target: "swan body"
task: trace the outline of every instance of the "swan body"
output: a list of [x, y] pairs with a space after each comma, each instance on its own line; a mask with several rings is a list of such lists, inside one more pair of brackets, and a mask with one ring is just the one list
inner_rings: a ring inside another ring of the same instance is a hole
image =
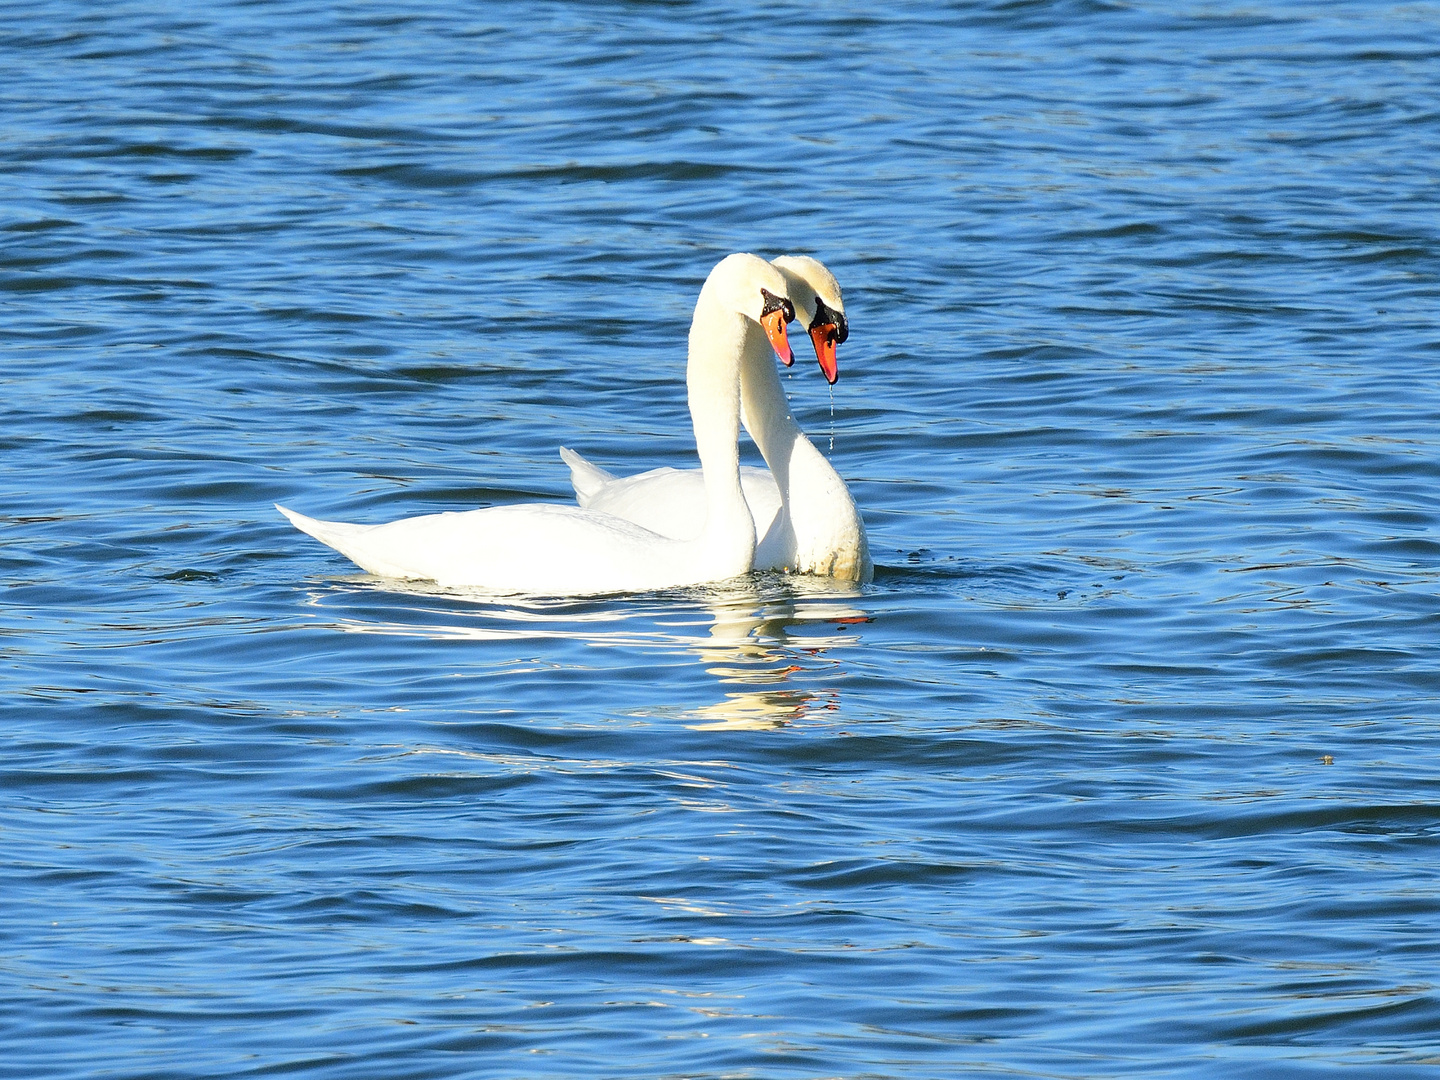
[[296, 527], [337, 550], [370, 573], [500, 591], [560, 596], [642, 591], [722, 580], [750, 572], [757, 542], [752, 518], [741, 489], [738, 459], [741, 359], [751, 328], [785, 358], [790, 353], [784, 325], [794, 315], [783, 273], [757, 256], [736, 253], [721, 261], [707, 278], [696, 305], [689, 337], [688, 397], [701, 465], [703, 526], [692, 536], [676, 540], [599, 509], [556, 504], [522, 504], [421, 516], [375, 525], [322, 521], [276, 506]]
[[[560, 455], [570, 469], [572, 483], [581, 507], [601, 510], [663, 535], [681, 538], [694, 530], [686, 527], [691, 522], [702, 523], [705, 511], [703, 475], [700, 470], [665, 467], [626, 477], [619, 477], [599, 467], [569, 448], [560, 447]], [[765, 536], [781, 507], [779, 491], [770, 470], [742, 465], [740, 472], [743, 493], [756, 525], [757, 536]]]
[[[863, 521], [842, 478], [802, 432], [791, 413], [766, 340], [747, 327], [741, 366], [742, 419], [770, 469], [743, 468], [740, 475], [745, 499], [752, 513], [758, 539], [754, 567], [869, 582], [874, 573]], [[568, 448], [561, 448], [580, 506], [623, 518], [662, 535], [682, 539], [697, 535], [705, 521], [704, 481], [702, 471], [662, 468], [627, 477], [615, 477]], [[799, 319], [810, 331], [823, 372], [832, 384], [836, 377], [834, 345], [847, 335], [841, 291], [831, 272], [818, 260], [805, 256], [782, 256], [772, 263], [784, 276]]]

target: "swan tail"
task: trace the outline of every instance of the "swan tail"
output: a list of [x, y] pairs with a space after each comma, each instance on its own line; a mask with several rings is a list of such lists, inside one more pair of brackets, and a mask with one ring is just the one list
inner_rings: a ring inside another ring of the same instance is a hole
[[595, 465], [576, 452], [561, 446], [558, 451], [571, 472], [571, 481], [577, 497], [577, 501], [581, 507], [586, 507], [604, 486], [615, 479], [614, 475]]
[[327, 521], [310, 518], [277, 503], [274, 507], [298, 529], [330, 547], [343, 551], [345, 542], [352, 539], [367, 527], [348, 523]]
[[363, 541], [377, 526], [313, 519], [277, 503], [275, 508], [298, 529], [349, 558], [358, 565], [370, 572], [390, 576], [408, 576], [403, 573], [397, 574], [393, 568], [387, 566], [371, 552], [367, 551]]

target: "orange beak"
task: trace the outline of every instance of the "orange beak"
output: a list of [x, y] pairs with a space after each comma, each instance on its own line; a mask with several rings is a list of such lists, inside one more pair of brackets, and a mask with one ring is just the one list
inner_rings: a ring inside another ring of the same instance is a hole
[[789, 344], [786, 328], [787, 317], [784, 310], [781, 308], [762, 315], [761, 324], [777, 356], [787, 367], [792, 365], [794, 360], [793, 353]]
[[838, 380], [838, 371], [836, 355], [836, 346], [837, 328], [832, 322], [811, 326], [809, 333], [812, 339], [818, 363], [828, 383], [832, 385]]

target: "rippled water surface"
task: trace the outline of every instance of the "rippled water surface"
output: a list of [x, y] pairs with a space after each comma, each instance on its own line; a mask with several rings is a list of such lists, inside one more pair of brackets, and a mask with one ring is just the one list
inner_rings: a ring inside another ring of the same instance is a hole
[[[1, 1075], [20, 1077], [1211, 1077], [1428, 1072], [1440, 1064], [1440, 389], [1440, 3], [1047, 0], [866, 5], [36, 2], [4, 5], [0, 29], [0, 575]], [[843, 282], [852, 331], [833, 398], [810, 364], [786, 376], [793, 409], [848, 481], [869, 527], [877, 577], [859, 589], [782, 576], [638, 597], [512, 602], [372, 578], [288, 526], [270, 504], [356, 521], [569, 495], [562, 443], [622, 472], [685, 461], [694, 451], [683, 395], [684, 338], [699, 282], [731, 250], [819, 255]]]

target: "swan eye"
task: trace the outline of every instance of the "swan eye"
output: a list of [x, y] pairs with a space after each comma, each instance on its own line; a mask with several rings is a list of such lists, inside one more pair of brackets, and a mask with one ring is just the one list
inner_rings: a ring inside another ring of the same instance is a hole
[[789, 299], [774, 294], [761, 287], [761, 292], [764, 303], [762, 310], [762, 317], [777, 311], [782, 311], [786, 322], [793, 321], [795, 317], [793, 305]]
[[844, 315], [830, 308], [817, 296], [816, 301], [816, 313], [809, 329], [814, 329], [827, 324], [831, 327], [831, 336], [836, 344], [844, 343], [848, 337], [848, 326]]

